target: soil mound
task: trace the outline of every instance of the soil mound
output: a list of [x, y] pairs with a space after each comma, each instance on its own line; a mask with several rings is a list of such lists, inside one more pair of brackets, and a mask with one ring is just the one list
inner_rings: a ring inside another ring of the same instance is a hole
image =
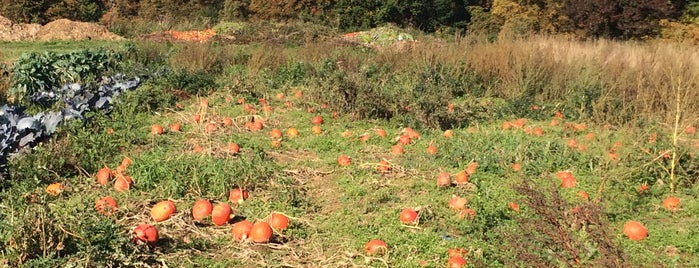
[[106, 27], [94, 23], [82, 22], [77, 22], [66, 19], [60, 19], [51, 22], [41, 27], [36, 36], [36, 40], [42, 41], [53, 40], [83, 40], [87, 39], [108, 40], [120, 40], [124, 38], [108, 31]]
[[16, 24], [4, 17], [0, 16], [0, 41], [37, 41], [60, 40], [83, 40], [87, 39], [104, 40], [120, 40], [124, 38], [108, 31], [106, 27], [94, 23], [82, 22], [77, 22], [66, 19], [61, 19], [53, 21], [43, 26], [36, 24]]
[[10, 20], [4, 17], [0, 16], [0, 41], [15, 41], [32, 40], [42, 26], [39, 24], [15, 24]]

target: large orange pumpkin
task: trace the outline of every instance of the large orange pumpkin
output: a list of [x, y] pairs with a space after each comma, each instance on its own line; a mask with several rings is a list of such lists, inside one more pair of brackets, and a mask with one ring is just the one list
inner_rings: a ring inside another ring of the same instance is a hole
[[215, 225], [220, 226], [226, 224], [230, 218], [231, 212], [232, 212], [231, 208], [228, 204], [224, 203], [218, 203], [213, 207], [211, 215], [212, 219], [212, 221]]
[[157, 203], [151, 208], [151, 213], [150, 211], [151, 216], [156, 222], [160, 222], [168, 219], [176, 212], [176, 208], [175, 203], [169, 200], [165, 200]]
[[206, 199], [202, 199], [195, 202], [192, 208], [192, 214], [193, 218], [197, 221], [200, 221], [212, 214], [213, 207], [210, 201]]
[[250, 231], [249, 238], [252, 242], [261, 243], [268, 243], [272, 236], [272, 229], [269, 223], [262, 221], [255, 223]]

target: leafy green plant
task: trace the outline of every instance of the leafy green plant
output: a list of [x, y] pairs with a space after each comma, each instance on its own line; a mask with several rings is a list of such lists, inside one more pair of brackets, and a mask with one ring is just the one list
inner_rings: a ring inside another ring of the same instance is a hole
[[40, 92], [52, 92], [66, 83], [78, 82], [83, 83], [89, 83], [97, 81], [103, 76], [116, 71], [119, 67], [122, 59], [122, 55], [119, 51], [100, 49], [93, 50], [87, 49], [66, 53], [57, 53], [48, 51], [42, 54], [34, 53], [21, 55], [12, 66], [12, 77], [11, 86], [9, 90], [9, 95], [18, 101], [23, 101], [28, 97]]

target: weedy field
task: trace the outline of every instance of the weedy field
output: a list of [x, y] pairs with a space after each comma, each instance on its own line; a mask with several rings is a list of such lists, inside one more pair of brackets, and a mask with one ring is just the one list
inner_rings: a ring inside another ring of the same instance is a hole
[[[696, 132], [697, 71], [690, 55], [675, 68], [658, 55], [672, 55], [670, 46], [608, 43], [579, 43], [550, 40], [520, 40], [516, 43], [426, 42], [406, 51], [384, 51], [333, 41], [295, 45], [257, 43], [248, 45], [120, 43], [111, 48], [122, 55], [121, 64], [105, 71], [148, 76], [140, 87], [117, 97], [110, 112], [88, 111], [85, 119], [63, 123], [55, 135], [11, 158], [7, 166], [11, 176], [3, 182], [0, 197], [0, 265], [10, 267], [509, 267], [690, 267], [699, 265], [699, 226], [697, 194], [699, 136]], [[628, 59], [626, 52], [656, 61], [653, 68], [597, 60]], [[15, 101], [36, 112], [61, 106], [42, 107], [15, 96]], [[22, 94], [8, 78], [8, 95]], [[60, 51], [83, 50], [65, 43]], [[553, 45], [561, 53], [546, 57]], [[34, 51], [42, 51], [41, 44], [33, 43]], [[662, 73], [652, 77], [648, 68]], [[620, 81], [635, 76], [636, 82]], [[20, 55], [14, 50], [4, 55]]]

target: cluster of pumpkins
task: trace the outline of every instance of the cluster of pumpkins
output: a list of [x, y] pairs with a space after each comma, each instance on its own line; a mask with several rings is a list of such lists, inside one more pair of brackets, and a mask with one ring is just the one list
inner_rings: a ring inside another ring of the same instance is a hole
[[[257, 243], [269, 243], [275, 231], [280, 232], [288, 228], [289, 220], [288, 216], [281, 213], [274, 212], [264, 221], [258, 221], [254, 223], [247, 220], [242, 220], [233, 224], [231, 230], [231, 234], [234, 239], [240, 241], [249, 241]], [[222, 226], [228, 224], [234, 216], [231, 207], [225, 202], [219, 202], [214, 205], [207, 199], [200, 199], [193, 204], [191, 211], [191, 215], [196, 222], [203, 223], [209, 221], [217, 226]], [[157, 243], [158, 237], [157, 229], [152, 225], [143, 223], [137, 226], [133, 231], [133, 241], [139, 243], [144, 243], [152, 245]], [[161, 222], [170, 218], [177, 210], [175, 204], [170, 200], [165, 200], [157, 203], [152, 207], [150, 213], [153, 220], [157, 222]], [[238, 204], [248, 198], [248, 192], [240, 188], [236, 188], [230, 191], [229, 200], [234, 204]]]
[[[247, 220], [238, 221], [232, 225], [231, 234], [234, 239], [240, 241], [249, 241], [257, 243], [268, 243], [272, 237], [275, 231], [280, 232], [288, 228], [289, 217], [282, 213], [273, 212], [266, 220], [253, 223]], [[191, 209], [191, 215], [194, 221], [201, 223], [211, 223], [217, 226], [227, 225], [235, 216], [231, 207], [227, 202], [220, 202], [213, 204], [208, 198], [195, 201]], [[126, 168], [132, 162], [126, 157], [121, 165], [113, 171], [106, 167], [98, 171], [95, 176], [97, 181], [101, 186], [109, 183], [112, 177], [116, 177], [114, 187], [118, 191], [125, 191], [129, 189], [132, 183], [132, 179], [124, 174]], [[132, 240], [138, 244], [156, 245], [159, 239], [157, 227], [143, 222], [134, 228]], [[174, 202], [170, 200], [163, 200], [152, 206], [150, 212], [151, 218], [156, 222], [161, 222], [168, 219], [178, 211]], [[118, 209], [116, 200], [109, 195], [96, 199], [95, 206], [96, 211], [106, 216], [112, 216]], [[229, 201], [235, 205], [240, 204], [250, 196], [246, 190], [239, 188], [233, 188], [229, 194]]]

